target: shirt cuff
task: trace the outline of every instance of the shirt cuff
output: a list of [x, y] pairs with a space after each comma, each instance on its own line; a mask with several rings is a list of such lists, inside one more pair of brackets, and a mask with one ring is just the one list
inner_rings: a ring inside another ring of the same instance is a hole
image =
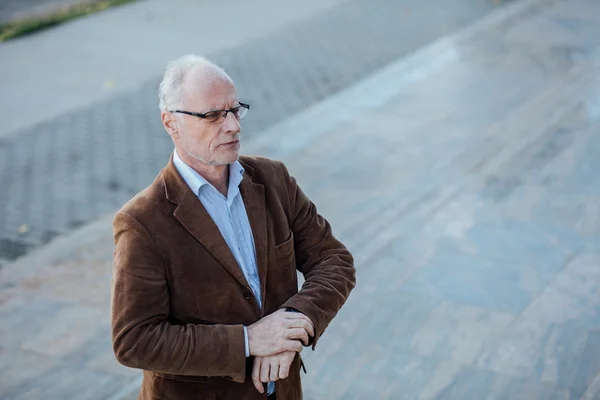
[[248, 335], [246, 326], [243, 326], [244, 331], [245, 349], [245, 356], [248, 357], [250, 356], [249, 347]]

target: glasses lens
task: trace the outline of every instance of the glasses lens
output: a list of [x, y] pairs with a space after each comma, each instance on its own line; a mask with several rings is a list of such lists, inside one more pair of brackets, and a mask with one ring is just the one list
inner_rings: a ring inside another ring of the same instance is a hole
[[223, 118], [224, 111], [215, 111], [213, 112], [206, 113], [205, 119], [211, 122], [216, 122]]
[[240, 107], [237, 108], [236, 117], [240, 118], [240, 119], [245, 117], [247, 115], [248, 111], [248, 109], [240, 106]]

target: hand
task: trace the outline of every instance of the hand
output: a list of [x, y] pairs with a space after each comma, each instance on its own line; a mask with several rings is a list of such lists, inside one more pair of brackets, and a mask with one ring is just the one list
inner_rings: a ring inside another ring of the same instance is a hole
[[280, 379], [284, 379], [288, 377], [290, 368], [295, 356], [296, 352], [292, 351], [287, 351], [282, 353], [266, 357], [255, 357], [252, 374], [252, 380], [258, 391], [262, 394], [264, 391], [263, 383], [274, 382]]
[[301, 313], [287, 312], [281, 309], [265, 317], [247, 328], [250, 354], [254, 356], [265, 357], [281, 353], [286, 351], [301, 352], [303, 345], [308, 345], [309, 341], [309, 336], [314, 336], [314, 328], [310, 319]]

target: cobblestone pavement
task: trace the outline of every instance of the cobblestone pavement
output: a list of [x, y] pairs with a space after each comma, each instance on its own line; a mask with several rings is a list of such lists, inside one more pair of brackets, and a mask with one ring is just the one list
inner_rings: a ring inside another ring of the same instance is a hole
[[[494, 13], [483, 22], [439, 41], [407, 59], [398, 60], [371, 77], [270, 128], [244, 145], [244, 151], [283, 159], [357, 258], [358, 285], [314, 352], [304, 351], [308, 373], [303, 376], [306, 399], [488, 399], [505, 400], [600, 399], [600, 173], [600, 4], [594, 0], [524, 0]], [[0, 397], [8, 399], [135, 399], [140, 373], [118, 365], [111, 353], [108, 316], [113, 247], [109, 216], [67, 235], [0, 270]]]
[[[172, 144], [161, 126], [156, 109], [156, 92], [159, 76], [132, 91], [60, 116], [0, 139], [0, 185], [3, 189], [0, 198], [0, 259], [11, 260], [24, 254], [33, 248], [118, 208], [134, 194], [152, 181], [172, 149]], [[240, 95], [252, 105], [252, 115], [246, 121], [245, 131], [250, 139], [263, 130], [363, 78], [400, 57], [447, 33], [476, 20], [497, 6], [489, 0], [416, 1], [412, 0], [348, 0], [309, 19], [288, 25], [273, 34], [209, 55], [226, 69], [237, 83]]]

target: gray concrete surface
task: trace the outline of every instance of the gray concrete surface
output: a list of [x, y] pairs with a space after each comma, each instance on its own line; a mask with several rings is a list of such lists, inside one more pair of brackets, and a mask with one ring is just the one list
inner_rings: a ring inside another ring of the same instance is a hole
[[[443, 39], [263, 132], [258, 139], [245, 142], [243, 151], [282, 159], [357, 258], [358, 286], [314, 352], [304, 351], [308, 374], [303, 376], [306, 399], [600, 399], [600, 302], [600, 178], [599, 171], [600, 133], [600, 4], [592, 0], [526, 0], [501, 9], [479, 23]], [[67, 235], [0, 269], [0, 319], [0, 398], [31, 398], [134, 399], [140, 373], [119, 366], [111, 355], [108, 317], [112, 243], [109, 216]]]
[[[0, 58], [9, 62], [0, 63], [0, 105], [3, 121], [0, 131], [0, 241], [0, 258], [13, 259], [50, 240], [117, 208], [153, 179], [172, 147], [160, 124], [156, 108], [156, 89], [159, 78], [167, 61], [184, 53], [195, 51], [207, 54], [225, 67], [237, 82], [241, 96], [252, 105], [252, 113], [245, 124], [246, 137], [259, 137], [260, 132], [361, 79], [453, 30], [476, 20], [497, 6], [487, 0], [415, 1], [314, 0], [298, 2], [228, 0], [224, 3], [181, 0], [170, 2], [149, 0], [106, 11], [29, 38], [0, 45]], [[235, 10], [227, 14], [227, 29], [223, 31], [221, 15], [224, 9]]]

